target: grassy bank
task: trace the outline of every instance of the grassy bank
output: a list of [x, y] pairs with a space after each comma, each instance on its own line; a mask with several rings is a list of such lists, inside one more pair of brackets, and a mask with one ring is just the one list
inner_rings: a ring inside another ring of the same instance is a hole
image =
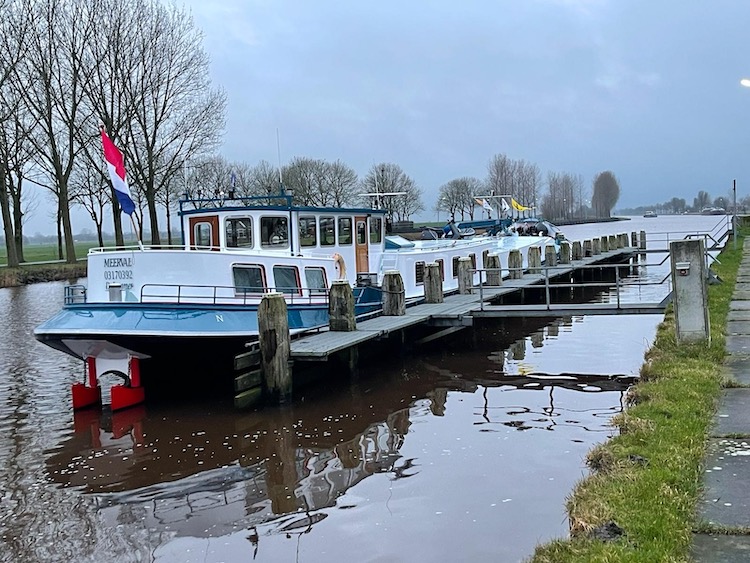
[[86, 276], [86, 262], [81, 262], [73, 265], [63, 263], [24, 265], [18, 268], [10, 268], [4, 267], [0, 268], [0, 288], [7, 287], [11, 287], [33, 283], [64, 280], [70, 280]]
[[[641, 381], [629, 391], [627, 410], [613, 419], [613, 425], [619, 429], [619, 435], [589, 452], [587, 462], [593, 473], [578, 484], [568, 499], [567, 508], [571, 524], [571, 539], [557, 541], [538, 547], [532, 559], [535, 563], [618, 561], [647, 562], [684, 560], [688, 558], [694, 522], [694, 512], [702, 483], [702, 469], [707, 439], [724, 381], [722, 365], [725, 354], [725, 334], [726, 320], [742, 253], [742, 238], [734, 251], [731, 240], [713, 268], [724, 280], [723, 284], [709, 286], [709, 307], [711, 331], [711, 345], [677, 345], [673, 313], [669, 311], [658, 329], [655, 344], [648, 352], [641, 370]], [[610, 527], [619, 538], [607, 541], [593, 538], [592, 531], [612, 521], [618, 528]]]

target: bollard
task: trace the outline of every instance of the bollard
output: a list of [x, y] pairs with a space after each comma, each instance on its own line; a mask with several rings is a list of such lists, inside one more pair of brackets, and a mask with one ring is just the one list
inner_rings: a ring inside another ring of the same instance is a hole
[[628, 246], [628, 238], [627, 233], [622, 233], [619, 235], [618, 244], [618, 248], [627, 248]]
[[554, 245], [547, 245], [545, 248], [545, 267], [552, 267], [557, 266], [557, 253], [556, 249]]
[[585, 257], [589, 257], [593, 255], [593, 251], [592, 240], [584, 240], [583, 245], [583, 256]]
[[509, 276], [510, 279], [521, 279], [523, 276], [523, 261], [521, 252], [517, 249], [514, 249], [509, 252], [508, 260]]
[[[562, 241], [560, 244], [560, 253], [559, 264], [571, 264], [571, 244], [567, 241]], [[580, 244], [579, 249], [580, 251]]]
[[642, 230], [640, 233], [639, 246], [638, 244], [639, 249], [644, 250], [648, 249], [647, 248], [646, 241], [646, 231]]
[[502, 285], [503, 281], [502, 267], [502, 263], [499, 255], [495, 253], [492, 253], [487, 255], [487, 263], [486, 267], [487, 271], [487, 285], [495, 286], [496, 287]]
[[540, 247], [536, 246], [531, 246], [528, 250], [528, 254], [527, 256], [529, 273], [536, 274], [541, 273], [541, 251]]
[[502, 276], [500, 259], [498, 254], [488, 254], [486, 262], [487, 276], [487, 285], [495, 287], [502, 285]]
[[601, 254], [601, 241], [599, 238], [596, 238], [592, 239], [592, 248], [591, 255], [593, 256]]
[[577, 261], [582, 259], [583, 255], [583, 251], [582, 246], [580, 241], [574, 241], [572, 245], [572, 252], [571, 250], [572, 257], [571, 255], [573, 261]]
[[609, 251], [609, 246], [608, 242], [609, 242], [608, 236], [604, 235], [600, 237], [600, 251], [601, 253], [605, 253]]
[[444, 300], [443, 294], [442, 279], [440, 269], [440, 265], [436, 262], [426, 264], [424, 280], [425, 302], [428, 303], [442, 303]]
[[472, 291], [473, 280], [472, 261], [470, 257], [461, 257], [458, 261], [458, 280], [459, 294], [470, 294]]
[[634, 231], [632, 232], [631, 233], [631, 247], [636, 248], [638, 247], [638, 237], [637, 233]]
[[608, 248], [610, 251], [615, 250], [618, 248], [618, 244], [616, 235], [609, 235], [608, 240]]
[[710, 341], [710, 326], [707, 301], [705, 248], [703, 239], [676, 241], [670, 243], [670, 257], [676, 330], [678, 342]]
[[354, 299], [352, 289], [347, 280], [337, 280], [332, 283], [329, 298], [329, 327], [331, 331], [339, 331], [344, 332], [356, 330], [356, 325]]
[[290, 335], [288, 326], [287, 307], [283, 294], [276, 292], [265, 294], [258, 307], [259, 341], [261, 356], [261, 366], [264, 384], [264, 390], [272, 396], [277, 396], [282, 403], [291, 394], [292, 390], [292, 383], [290, 363]]
[[398, 270], [389, 270], [384, 273], [384, 277], [382, 285], [383, 297], [383, 315], [388, 316], [400, 316], [405, 315], [405, 290], [403, 280]]

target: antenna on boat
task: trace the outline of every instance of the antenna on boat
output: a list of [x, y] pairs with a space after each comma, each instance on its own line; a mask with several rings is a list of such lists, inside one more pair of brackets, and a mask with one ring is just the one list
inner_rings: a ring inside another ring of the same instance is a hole
[[281, 167], [280, 146], [279, 130], [277, 126], [276, 132], [277, 140], [277, 152], [278, 166], [279, 180], [280, 190], [283, 189], [282, 171]]

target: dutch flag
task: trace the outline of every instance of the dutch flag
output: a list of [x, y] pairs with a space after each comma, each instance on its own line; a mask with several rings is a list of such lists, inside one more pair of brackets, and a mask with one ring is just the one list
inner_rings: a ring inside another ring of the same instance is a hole
[[107, 135], [104, 128], [101, 128], [101, 135], [105, 158], [109, 172], [110, 178], [118, 201], [122, 211], [131, 216], [135, 209], [135, 205], [132, 199], [126, 178], [126, 173], [122, 154]]

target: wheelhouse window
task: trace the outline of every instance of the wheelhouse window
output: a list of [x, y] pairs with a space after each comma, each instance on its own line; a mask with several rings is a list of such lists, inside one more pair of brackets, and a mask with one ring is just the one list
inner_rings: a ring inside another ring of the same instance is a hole
[[324, 268], [314, 267], [307, 267], [304, 269], [306, 286], [310, 291], [311, 294], [316, 293], [323, 293], [326, 291], [327, 287], [325, 272]]
[[252, 222], [250, 217], [242, 218], [228, 218], [225, 224], [226, 246], [232, 248], [250, 248], [253, 246], [252, 235]]
[[233, 278], [235, 289], [235, 293], [239, 294], [256, 293], [263, 293], [266, 289], [264, 270], [262, 266], [258, 265], [235, 265], [233, 268]]
[[359, 220], [361, 221], [357, 221], [357, 227], [356, 225], [357, 234], [356, 232], [357, 240], [357, 244], [362, 245], [366, 244], [367, 240], [366, 236], [366, 225], [364, 220]]
[[298, 269], [293, 266], [274, 266], [273, 271], [275, 286], [275, 290], [283, 293], [292, 294], [300, 294], [300, 287]]
[[320, 217], [320, 246], [331, 246], [335, 245], [335, 222], [334, 217]]
[[260, 217], [261, 237], [261, 246], [267, 248], [285, 248], [289, 247], [289, 221], [287, 217], [280, 216]]
[[415, 284], [424, 284], [425, 262], [423, 261], [415, 262]]
[[382, 242], [382, 217], [370, 217], [370, 243], [378, 243]]
[[339, 245], [352, 245], [352, 218], [348, 217], [339, 217], [338, 222], [338, 235]]
[[194, 225], [194, 236], [195, 246], [206, 247], [212, 246], [212, 225], [208, 222], [199, 222]]
[[316, 218], [313, 216], [304, 216], [299, 218], [299, 229], [300, 247], [314, 247], [317, 243], [317, 231]]

